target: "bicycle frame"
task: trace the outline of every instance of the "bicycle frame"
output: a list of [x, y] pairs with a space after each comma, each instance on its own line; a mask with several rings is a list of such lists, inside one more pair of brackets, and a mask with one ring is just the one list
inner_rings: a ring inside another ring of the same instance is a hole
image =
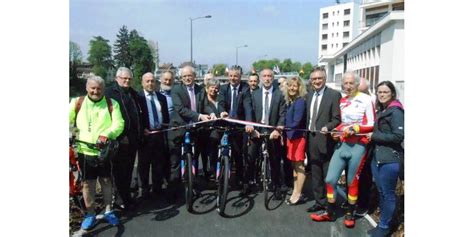
[[[184, 177], [185, 171], [185, 158], [184, 160], [185, 154], [191, 153], [193, 157], [194, 151], [194, 145], [191, 141], [191, 137], [190, 132], [191, 131], [187, 130], [184, 137], [184, 142], [182, 145], [181, 159], [180, 163], [181, 171], [181, 177], [185, 178]], [[195, 175], [195, 167], [194, 160], [193, 158], [192, 171], [193, 175]]]
[[219, 159], [217, 160], [216, 169], [216, 179], [217, 181], [220, 176], [220, 168], [222, 160], [222, 157], [225, 156], [231, 157], [231, 152], [230, 145], [228, 139], [230, 131], [226, 129], [221, 140], [221, 143], [219, 147], [220, 147], [218, 155]]

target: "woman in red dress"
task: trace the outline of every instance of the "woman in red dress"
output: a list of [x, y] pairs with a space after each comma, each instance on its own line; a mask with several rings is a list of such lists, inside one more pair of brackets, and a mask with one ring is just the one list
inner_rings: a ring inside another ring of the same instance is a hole
[[[302, 193], [303, 186], [305, 178], [305, 170], [304, 166], [306, 141], [303, 130], [305, 129], [306, 119], [306, 104], [304, 96], [307, 92], [304, 83], [300, 77], [294, 77], [287, 79], [286, 88], [284, 88], [284, 94], [287, 105], [287, 111], [285, 123], [285, 127], [291, 129], [286, 131], [287, 139], [286, 143], [287, 147], [287, 157], [292, 163], [293, 168], [294, 186], [292, 194], [290, 198], [285, 202], [289, 205], [296, 205], [302, 203], [304, 199]], [[301, 130], [291, 130], [292, 129], [303, 129]]]

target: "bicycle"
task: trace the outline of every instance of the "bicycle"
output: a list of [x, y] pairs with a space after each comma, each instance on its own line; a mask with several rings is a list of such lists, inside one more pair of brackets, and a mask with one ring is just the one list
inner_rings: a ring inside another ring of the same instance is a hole
[[259, 180], [263, 186], [264, 200], [265, 209], [270, 210], [269, 203], [269, 189], [270, 189], [269, 185], [271, 182], [271, 168], [269, 160], [269, 155], [267, 147], [269, 145], [267, 145], [269, 138], [270, 134], [268, 133], [260, 133], [260, 138], [264, 139], [263, 140], [261, 146], [261, 154], [260, 158], [257, 162], [257, 167], [260, 167], [260, 176]]
[[231, 152], [230, 145], [228, 139], [229, 134], [229, 130], [225, 128], [219, 149], [218, 158], [216, 166], [216, 171], [217, 193], [217, 198], [216, 203], [218, 212], [222, 217], [224, 214], [227, 196], [229, 190], [230, 168], [230, 161], [229, 163]]
[[182, 145], [182, 153], [180, 162], [181, 178], [184, 185], [185, 193], [185, 198], [186, 208], [188, 212], [192, 213], [192, 205], [194, 198], [193, 199], [194, 191], [193, 185], [194, 177], [196, 173], [195, 169], [196, 165], [193, 159], [194, 149], [194, 143], [191, 142], [191, 128], [196, 128], [194, 127], [187, 126], [184, 137], [184, 141]]
[[215, 126], [210, 128], [214, 128], [217, 130], [225, 131], [221, 139], [221, 143], [219, 146], [219, 150], [218, 157], [216, 165], [216, 171], [217, 193], [217, 197], [216, 204], [218, 213], [222, 216], [226, 215], [224, 213], [227, 200], [227, 196], [229, 191], [229, 184], [231, 172], [231, 160], [230, 162], [231, 154], [231, 146], [229, 142], [229, 137], [232, 133], [236, 131], [243, 130], [243, 128], [235, 127], [223, 127]]

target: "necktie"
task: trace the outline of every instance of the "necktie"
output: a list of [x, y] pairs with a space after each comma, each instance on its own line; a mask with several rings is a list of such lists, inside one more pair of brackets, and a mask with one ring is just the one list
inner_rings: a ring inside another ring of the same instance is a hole
[[149, 93], [152, 110], [152, 113], [154, 122], [152, 126], [152, 124], [150, 124], [151, 129], [158, 128], [159, 128], [160, 124], [160, 123], [157, 110], [156, 107], [156, 103], [155, 105], [153, 93]]
[[231, 117], [235, 117], [237, 112], [236, 113], [237, 109], [237, 88], [236, 86], [234, 87], [233, 85], [232, 93], [231, 112]]
[[191, 109], [196, 112], [195, 96], [194, 92], [194, 88], [192, 87], [188, 87], [189, 94], [191, 103]]
[[310, 130], [314, 131], [315, 130], [315, 126], [316, 120], [318, 109], [318, 102], [319, 92], [315, 92], [314, 95], [314, 101], [315, 101], [313, 106], [313, 110], [311, 122]]
[[269, 96], [268, 98], [269, 92], [267, 91], [266, 90], [265, 95], [264, 107], [265, 115], [264, 122], [265, 124], [269, 124]]

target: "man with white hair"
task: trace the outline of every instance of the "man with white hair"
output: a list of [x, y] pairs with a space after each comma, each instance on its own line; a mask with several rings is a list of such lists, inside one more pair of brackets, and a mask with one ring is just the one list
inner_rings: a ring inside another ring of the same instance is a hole
[[[125, 124], [124, 131], [117, 139], [119, 142], [119, 151], [116, 156], [112, 158], [112, 173], [116, 190], [122, 200], [122, 204], [118, 207], [125, 210], [130, 210], [133, 206], [133, 201], [131, 195], [131, 187], [132, 177], [136, 155], [138, 147], [141, 142], [143, 134], [143, 129], [141, 123], [142, 110], [138, 101], [138, 93], [130, 86], [133, 79], [133, 74], [129, 68], [121, 67], [117, 69], [115, 81], [112, 86], [106, 88], [105, 93], [106, 96], [114, 99], [119, 103], [121, 112], [124, 118]], [[117, 199], [115, 199], [117, 205], [118, 204]]]
[[[196, 74], [192, 66], [186, 66], [182, 68], [180, 72], [182, 84], [173, 86], [171, 93], [174, 109], [175, 111], [171, 114], [170, 123], [171, 128], [200, 121], [207, 121], [211, 119], [210, 115], [200, 113], [200, 106], [198, 100], [203, 92], [203, 88], [195, 83]], [[170, 145], [169, 143], [170, 153], [170, 168], [169, 187], [170, 201], [175, 201], [179, 191], [180, 185], [179, 163], [181, 148], [179, 144], [183, 140], [185, 131], [182, 129], [170, 132], [169, 137]], [[199, 145], [195, 145], [195, 155], [199, 153]]]
[[77, 140], [82, 141], [77, 146], [78, 159], [81, 172], [83, 186], [82, 191], [86, 208], [86, 215], [81, 225], [81, 229], [86, 230], [93, 228], [96, 223], [95, 208], [96, 183], [99, 181], [105, 206], [104, 218], [111, 224], [115, 226], [119, 224], [119, 220], [115, 215], [112, 209], [112, 194], [111, 165], [109, 157], [102, 157], [101, 151], [106, 148], [109, 140], [115, 140], [122, 132], [124, 128], [124, 121], [118, 104], [114, 99], [107, 98], [103, 95], [104, 81], [100, 76], [90, 76], [87, 80], [86, 87], [87, 95], [72, 99], [70, 103], [69, 118], [70, 125], [77, 131]]

